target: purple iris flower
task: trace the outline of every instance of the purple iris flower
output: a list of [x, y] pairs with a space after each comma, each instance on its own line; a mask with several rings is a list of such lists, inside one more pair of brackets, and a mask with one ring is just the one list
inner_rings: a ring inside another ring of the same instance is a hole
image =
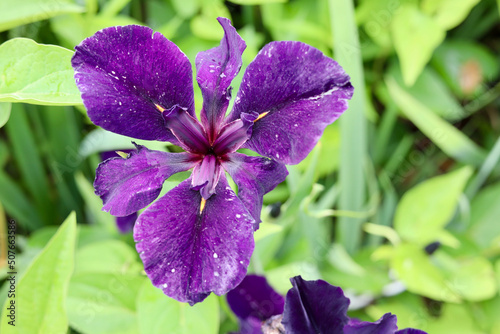
[[[253, 231], [258, 228], [263, 196], [286, 178], [285, 164], [297, 164], [307, 156], [319, 139], [325, 127], [337, 119], [346, 109], [353, 92], [348, 76], [338, 64], [315, 48], [299, 42], [273, 42], [266, 45], [247, 68], [231, 112], [226, 114], [231, 95], [230, 83], [238, 73], [242, 63], [241, 55], [246, 46], [228, 19], [218, 18], [225, 34], [219, 46], [198, 54], [196, 58], [197, 78], [204, 99], [199, 121], [195, 115], [191, 63], [174, 43], [147, 27], [135, 26], [114, 27], [103, 29], [77, 46], [72, 61], [77, 85], [91, 121], [109, 131], [144, 140], [170, 141], [186, 150], [182, 153], [157, 152], [140, 145], [126, 158], [112, 158], [100, 164], [96, 171], [95, 192], [103, 199], [103, 209], [116, 216], [126, 216], [147, 206], [159, 195], [163, 182], [173, 174], [192, 169], [191, 176], [147, 208], [138, 218], [134, 227], [134, 238], [146, 272], [152, 283], [170, 297], [192, 304], [202, 301], [212, 292], [221, 295], [238, 285], [244, 277], [254, 248]], [[248, 156], [235, 152], [240, 148], [249, 148], [262, 156]], [[237, 196], [228, 183], [226, 173], [233, 179], [238, 188]]]
[[410, 328], [398, 330], [396, 316], [390, 313], [385, 314], [375, 322], [364, 322], [347, 316], [347, 311], [350, 301], [345, 297], [341, 288], [333, 286], [322, 280], [310, 281], [304, 280], [299, 276], [291, 278], [292, 287], [288, 292], [285, 300], [269, 285], [264, 277], [248, 274], [238, 286], [227, 294], [228, 303], [230, 307], [240, 320], [240, 334], [284, 333], [293, 334], [427, 334], [420, 330]]

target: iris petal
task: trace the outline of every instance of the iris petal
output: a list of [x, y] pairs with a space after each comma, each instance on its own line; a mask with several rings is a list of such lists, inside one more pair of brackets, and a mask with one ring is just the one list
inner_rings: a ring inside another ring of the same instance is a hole
[[397, 317], [389, 313], [385, 313], [380, 319], [375, 322], [351, 321], [345, 326], [343, 330], [343, 334], [392, 334], [396, 332], [397, 328]]
[[194, 117], [194, 104], [191, 63], [176, 45], [157, 32], [147, 27], [129, 26], [107, 28], [86, 39], [78, 46], [72, 60], [77, 85], [82, 94], [84, 104], [93, 123], [109, 131], [139, 139], [167, 141], [177, 142], [175, 138], [165, 126], [161, 111], [176, 105], [183, 107]]
[[138, 150], [130, 153], [128, 158], [112, 158], [107, 160], [99, 165], [96, 171], [96, 178], [94, 184], [96, 194], [100, 196], [103, 201], [103, 211], [109, 211], [112, 215], [119, 216], [127, 216], [143, 208], [149, 204], [159, 195], [164, 181], [173, 174], [192, 168], [195, 164], [192, 159], [192, 155], [188, 153], [170, 153], [150, 150], [143, 146], [138, 145]]
[[238, 34], [228, 18], [219, 18], [218, 20], [224, 30], [224, 36], [219, 46], [199, 53], [196, 58], [197, 80], [202, 92], [204, 102], [201, 114], [201, 120], [207, 129], [210, 139], [213, 140], [218, 131], [224, 117], [231, 97], [230, 88], [231, 82], [238, 73], [242, 64], [242, 60], [241, 56], [246, 46], [245, 42]]
[[292, 288], [287, 292], [282, 322], [287, 333], [294, 333], [309, 334], [323, 333], [342, 334], [344, 326], [348, 323], [347, 310], [349, 303], [349, 299], [345, 297], [341, 288], [333, 286], [322, 280], [310, 281], [305, 281], [299, 276], [291, 278]]
[[191, 189], [191, 179], [186, 180], [150, 206], [140, 215], [134, 228], [134, 238], [137, 243], [136, 247], [144, 264], [145, 271], [155, 286], [162, 289], [165, 294], [182, 302], [188, 302], [192, 305], [203, 300], [212, 292], [221, 295], [238, 285], [244, 277], [254, 248], [253, 233], [253, 220], [227, 183], [223, 175], [216, 188], [216, 193], [203, 203], [200, 192]]
[[288, 173], [284, 165], [274, 160], [261, 157], [257, 157], [247, 156], [239, 153], [227, 154], [228, 160], [222, 163], [224, 168], [234, 180], [238, 187], [238, 196], [252, 215], [256, 222], [256, 230], [260, 221], [260, 215], [262, 207], [264, 194], [272, 190], [280, 183], [284, 181]]
[[243, 146], [286, 164], [296, 164], [305, 158], [318, 141], [326, 126], [336, 120], [347, 108], [347, 100], [351, 98], [353, 89], [349, 81], [349, 77], [334, 60], [325, 56], [318, 50], [303, 42], [271, 42], [264, 47], [246, 69], [229, 121], [240, 118], [241, 112], [256, 111], [259, 115], [252, 129], [252, 137]]

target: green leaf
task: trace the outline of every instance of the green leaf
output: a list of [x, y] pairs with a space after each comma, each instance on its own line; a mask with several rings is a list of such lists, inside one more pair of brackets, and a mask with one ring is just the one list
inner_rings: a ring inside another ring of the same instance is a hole
[[441, 44], [445, 37], [445, 31], [431, 18], [418, 10], [416, 4], [404, 3], [396, 13], [391, 23], [391, 30], [395, 49], [400, 60], [404, 80], [407, 86], [412, 86], [431, 57], [435, 48]]
[[456, 271], [454, 271], [450, 277], [453, 289], [466, 300], [474, 302], [490, 299], [496, 295], [498, 289], [492, 264], [486, 259], [482, 257], [476, 257], [462, 261]]
[[7, 122], [10, 116], [11, 112], [11, 103], [1, 103], [0, 101], [0, 128], [4, 126]]
[[403, 239], [410, 240], [418, 243], [424, 245], [429, 242], [436, 241], [445, 225], [447, 224], [454, 214], [459, 198], [462, 193], [466, 183], [473, 171], [471, 167], [467, 166], [450, 173], [432, 178], [419, 184], [408, 191], [404, 194], [395, 212], [394, 225], [395, 229]]
[[71, 280], [66, 304], [70, 326], [83, 334], [138, 334], [137, 318], [135, 301], [139, 290], [145, 280], [145, 277], [136, 275], [116, 273], [86, 273], [73, 276]]
[[117, 240], [107, 240], [105, 241], [95, 242], [83, 247], [77, 251], [75, 259], [76, 263], [75, 270], [75, 275], [86, 273], [134, 273], [138, 274], [141, 270], [142, 266], [138, 261], [137, 252], [125, 243]]
[[7, 316], [7, 301], [3, 308], [2, 321], [0, 327], [2, 333], [66, 333], [68, 325], [66, 314], [64, 307], [68, 284], [74, 267], [74, 252], [76, 241], [76, 215], [72, 212], [61, 226], [58, 231], [43, 250], [35, 259], [18, 282], [15, 296], [16, 308], [16, 326], [11, 328], [5, 320]]
[[424, 0], [421, 5], [424, 12], [433, 16], [433, 18], [440, 27], [446, 30], [450, 30], [460, 24], [468, 15], [473, 7], [481, 1], [479, 0], [462, 0], [458, 1], [454, 0]]
[[425, 253], [421, 247], [413, 244], [402, 244], [394, 248], [393, 257], [391, 260], [391, 266], [394, 270], [397, 276], [404, 284], [410, 292], [422, 295], [436, 300], [455, 303], [460, 302], [460, 298], [450, 287], [443, 273], [431, 261], [429, 256]]
[[492, 205], [493, 203], [497, 203], [500, 196], [500, 182], [483, 189], [471, 202], [470, 215], [470, 226], [467, 233], [476, 243], [479, 247], [486, 248], [492, 245], [493, 240], [500, 235], [500, 226], [498, 217], [500, 217], [500, 205]]
[[277, 251], [281, 245], [284, 237], [284, 230], [282, 225], [273, 224], [269, 222], [264, 222], [260, 224], [260, 228], [255, 232], [255, 248], [253, 257], [259, 259], [264, 268], [272, 259], [274, 259]]
[[39, 44], [32, 40], [24, 38], [14, 38], [0, 45], [0, 78], [0, 102], [20, 102], [43, 105], [77, 105], [82, 103], [81, 98], [73, 77], [73, 71], [71, 64], [72, 51], [58, 46]]
[[155, 288], [148, 279], [143, 284], [137, 299], [137, 313], [138, 315], [140, 334], [161, 334], [165, 333], [186, 334], [194, 333], [201, 334], [217, 334], [219, 331], [219, 309], [218, 300], [216, 296], [212, 294], [202, 302], [192, 306], [177, 301], [164, 295], [161, 289]]
[[230, 2], [240, 5], [261, 5], [273, 3], [285, 3], [289, 1], [287, 0], [227, 0]]
[[406, 92], [391, 78], [386, 78], [386, 82], [390, 95], [404, 115], [409, 119], [428, 137], [442, 150], [449, 156], [459, 161], [477, 166], [481, 164], [485, 158], [486, 153], [480, 148], [467, 136], [435, 114], [419, 101], [414, 98]]
[[438, 116], [450, 121], [457, 121], [462, 119], [468, 115], [460, 104], [452, 94], [443, 79], [430, 67], [425, 67], [413, 86], [409, 87], [405, 87], [400, 67], [395, 65], [389, 69], [388, 75], [396, 81], [399, 86], [414, 98], [419, 101]]
[[70, 1], [64, 0], [24, 0], [20, 1], [12, 0], [2, 0], [0, 3], [0, 32], [7, 30], [20, 25], [23, 25], [63, 14], [70, 13], [83, 12], [84, 8]]
[[474, 41], [453, 39], [448, 39], [436, 49], [431, 61], [432, 64], [456, 95], [462, 98], [471, 98], [479, 95], [485, 91], [484, 83], [495, 81], [498, 77], [500, 70], [500, 66], [495, 54], [489, 49], [483, 45]]

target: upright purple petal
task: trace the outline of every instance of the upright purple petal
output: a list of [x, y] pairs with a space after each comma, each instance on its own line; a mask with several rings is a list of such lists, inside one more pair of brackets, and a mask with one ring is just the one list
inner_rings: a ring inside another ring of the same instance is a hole
[[192, 190], [190, 177], [146, 209], [139, 217], [134, 228], [134, 238], [137, 243], [136, 247], [144, 264], [145, 271], [155, 286], [162, 289], [165, 294], [182, 302], [188, 302], [192, 305], [203, 300], [212, 292], [221, 296], [239, 284], [244, 277], [254, 248], [253, 231], [253, 219], [231, 189], [223, 175], [219, 181], [215, 194], [205, 202], [198, 191]]
[[137, 212], [136, 212], [129, 215], [121, 217], [116, 217], [116, 222], [118, 229], [121, 233], [127, 233], [132, 231], [136, 220], [138, 216]]
[[374, 322], [355, 321], [351, 321], [344, 327], [343, 332], [345, 334], [394, 334], [397, 329], [397, 317], [389, 313], [385, 313], [378, 321]]
[[303, 280], [299, 275], [290, 279], [293, 287], [287, 292], [282, 322], [285, 328], [287, 334], [297, 333], [306, 334], [328, 333], [335, 334], [342, 334], [344, 326], [348, 323], [347, 310], [349, 303], [349, 299], [345, 297], [341, 288], [333, 286], [322, 280], [310, 281]]
[[263, 195], [275, 188], [280, 183], [284, 181], [288, 173], [284, 165], [274, 160], [261, 157], [253, 157], [237, 153], [227, 154], [228, 161], [223, 162], [223, 166], [238, 186], [238, 196], [252, 215], [256, 222], [256, 228], [258, 228], [263, 201]]
[[191, 66], [188, 59], [176, 45], [157, 32], [147, 27], [137, 26], [118, 26], [103, 29], [77, 46], [72, 61], [77, 86], [81, 92], [84, 104], [93, 123], [107, 130], [120, 134], [140, 139], [168, 141], [176, 141], [171, 132], [165, 127], [162, 112], [178, 104], [194, 116], [194, 104]]
[[283, 313], [284, 307], [284, 298], [271, 287], [263, 276], [253, 275], [247, 275], [239, 285], [234, 289], [227, 293], [226, 297], [231, 310], [236, 314], [238, 318], [244, 319], [250, 317], [259, 318], [262, 322], [274, 315], [277, 315]]
[[224, 36], [219, 46], [203, 52], [199, 53], [196, 58], [197, 80], [202, 92], [204, 101], [201, 113], [201, 119], [208, 131], [210, 139], [213, 140], [218, 130], [218, 125], [222, 123], [231, 96], [230, 87], [231, 82], [238, 73], [242, 64], [242, 60], [241, 56], [246, 46], [245, 42], [238, 34], [229, 19], [219, 17], [218, 20], [224, 30]]
[[300, 42], [271, 42], [262, 49], [246, 70], [232, 111], [229, 117], [229, 121], [240, 118], [241, 112], [256, 111], [259, 115], [252, 129], [252, 136], [244, 146], [261, 154], [286, 164], [297, 164], [307, 156], [319, 139], [327, 125], [336, 120], [347, 108], [347, 100], [351, 98], [353, 89], [349, 81], [349, 77], [335, 61], [325, 56], [319, 50]]
[[187, 153], [170, 153], [150, 150], [143, 146], [138, 145], [138, 150], [131, 153], [126, 159], [119, 157], [109, 159], [99, 165], [96, 171], [96, 178], [94, 184], [96, 194], [100, 196], [103, 201], [103, 211], [109, 211], [112, 215], [119, 216], [127, 216], [143, 208], [152, 202], [159, 194], [165, 180], [173, 174], [193, 168], [196, 163], [193, 159], [191, 154]]

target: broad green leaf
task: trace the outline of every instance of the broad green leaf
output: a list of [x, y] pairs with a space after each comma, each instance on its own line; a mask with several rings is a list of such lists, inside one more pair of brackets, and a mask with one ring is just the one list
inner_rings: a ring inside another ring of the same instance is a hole
[[482, 257], [475, 257], [461, 262], [459, 268], [450, 275], [453, 290], [457, 292], [463, 299], [474, 302], [490, 299], [496, 295], [498, 290], [495, 274], [491, 262]]
[[473, 172], [471, 167], [467, 166], [450, 173], [432, 178], [421, 183], [406, 192], [401, 199], [395, 213], [394, 222], [394, 226], [396, 230], [403, 239], [414, 241], [421, 245], [435, 241], [444, 227], [452, 217], [455, 212], [458, 201], [467, 181]]
[[479, 95], [485, 91], [485, 83], [495, 81], [498, 77], [500, 70], [500, 65], [495, 54], [489, 49], [483, 45], [472, 40], [468, 40], [448, 39], [436, 49], [431, 61], [432, 64], [456, 95], [463, 98], [472, 98]]
[[230, 2], [240, 5], [261, 5], [273, 3], [285, 3], [289, 1], [287, 0], [227, 0]]
[[0, 102], [0, 128], [4, 126], [7, 122], [10, 116], [11, 110], [11, 103]]
[[0, 45], [0, 78], [0, 102], [19, 102], [44, 105], [75, 105], [83, 103], [73, 77], [74, 73], [71, 64], [72, 51], [58, 46], [39, 44], [32, 40], [24, 38], [14, 38]]
[[391, 260], [391, 266], [395, 272], [398, 279], [400, 279], [410, 292], [422, 295], [436, 300], [448, 302], [460, 302], [460, 297], [451, 288], [444, 275], [441, 270], [432, 263], [430, 257], [425, 253], [421, 247], [413, 244], [402, 244], [394, 248], [394, 254]]
[[137, 312], [139, 324], [139, 329], [141, 334], [161, 334], [165, 333], [180, 334], [189, 334], [193, 333], [202, 334], [215, 334], [219, 333], [219, 305], [217, 297], [213, 294], [208, 297], [202, 302], [192, 306], [177, 301], [164, 295], [161, 289], [155, 288], [148, 279], [143, 284], [137, 299]]
[[485, 152], [474, 143], [471, 139], [447, 122], [442, 119], [431, 111], [426, 106], [406, 92], [391, 78], [387, 78], [386, 82], [390, 95], [399, 108], [407, 118], [411, 120], [414, 124], [442, 150], [449, 156], [459, 161], [477, 166], [481, 164], [486, 156]]
[[83, 12], [84, 8], [68, 0], [24, 0], [20, 1], [14, 0], [2, 0], [0, 3], [0, 32], [7, 30], [20, 25], [23, 25], [63, 14], [70, 13]]
[[137, 252], [125, 243], [117, 240], [107, 240], [105, 241], [95, 242], [83, 247], [76, 252], [75, 261], [75, 275], [86, 273], [118, 273], [122, 274], [129, 273], [138, 273], [141, 271], [142, 265], [139, 264], [138, 259]]
[[432, 16], [438, 25], [445, 30], [449, 30], [455, 27], [463, 21], [468, 15], [471, 10], [481, 0], [424, 0], [421, 5], [424, 12]]
[[426, 66], [412, 87], [405, 87], [400, 67], [396, 65], [389, 69], [388, 75], [396, 81], [399, 86], [414, 98], [419, 101], [430, 110], [439, 116], [449, 121], [457, 121], [462, 119], [468, 115], [461, 105], [451, 93], [445, 82], [443, 80], [432, 68]]
[[395, 14], [391, 24], [391, 31], [396, 52], [400, 60], [404, 80], [407, 86], [412, 86], [431, 57], [435, 48], [441, 44], [445, 37], [445, 31], [431, 18], [418, 10], [416, 4], [402, 4]]
[[76, 215], [72, 212], [61, 226], [58, 231], [39, 255], [34, 260], [20, 279], [17, 285], [15, 301], [16, 305], [16, 326], [11, 328], [5, 320], [7, 316], [7, 301], [3, 308], [2, 321], [0, 327], [2, 333], [46, 333], [63, 334], [67, 332], [68, 322], [64, 307], [68, 284], [74, 267], [74, 252], [76, 241]]
[[472, 201], [470, 211], [470, 226], [467, 233], [476, 243], [479, 247], [484, 248], [490, 247], [492, 243], [500, 234], [500, 226], [499, 222], [500, 212], [500, 182], [483, 189]]
[[137, 316], [135, 303], [139, 289], [146, 279], [145, 277], [131, 274], [122, 274], [117, 272], [115, 273], [87, 273], [75, 275], [71, 278], [66, 305], [70, 326], [83, 334], [138, 334]]

